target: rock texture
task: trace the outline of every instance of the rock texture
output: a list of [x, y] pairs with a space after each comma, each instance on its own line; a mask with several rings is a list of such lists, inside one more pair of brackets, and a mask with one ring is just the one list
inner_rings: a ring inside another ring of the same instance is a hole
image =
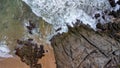
[[29, 67], [30, 68], [56, 68], [56, 66], [54, 56], [53, 50], [51, 46], [52, 45], [50, 45], [46, 43], [47, 44], [44, 44], [40, 43], [44, 41], [39, 42], [41, 41], [39, 40], [37, 40], [30, 38], [23, 40], [17, 40], [18, 45], [16, 49], [16, 56], [17, 54], [20, 58], [22, 62], [26, 63]]
[[[68, 25], [69, 30], [68, 33], [59, 34], [55, 36], [51, 39], [51, 44], [54, 50], [55, 56], [57, 67], [58, 68], [120, 68], [120, 42], [115, 39], [113, 35], [112, 35], [113, 37], [110, 36], [112, 31], [110, 31], [112, 28], [110, 30], [106, 29], [106, 32], [101, 30], [99, 31], [95, 31], [90, 28], [89, 27], [82, 24], [77, 25], [79, 24], [73, 26], [76, 26], [73, 28], [69, 26]], [[108, 27], [113, 26], [114, 24], [113, 22], [110, 26], [109, 24]], [[116, 28], [119, 30], [120, 30], [120, 28]], [[118, 32], [117, 29], [116, 31]], [[116, 38], [118, 38], [117, 36]], [[110, 32], [107, 32], [108, 31]]]
[[[22, 59], [20, 60], [26, 63], [26, 64], [30, 66], [30, 68], [42, 68], [41, 64], [38, 64], [38, 60], [41, 59], [44, 55], [44, 46], [42, 45], [41, 44], [39, 48], [37, 43], [33, 43], [33, 41], [32, 43], [33, 39], [29, 39], [24, 41], [18, 40], [17, 43], [21, 45], [21, 47], [17, 48], [16, 51], [16, 55], [17, 55]], [[23, 45], [24, 46], [22, 46], [22, 45]]]

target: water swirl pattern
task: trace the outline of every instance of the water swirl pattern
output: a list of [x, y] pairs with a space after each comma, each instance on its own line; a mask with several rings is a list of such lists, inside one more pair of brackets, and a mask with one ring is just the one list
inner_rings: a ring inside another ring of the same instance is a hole
[[41, 17], [47, 22], [53, 25], [54, 29], [63, 28], [58, 32], [62, 33], [63, 32], [67, 32], [68, 29], [67, 28], [66, 24], [73, 26], [72, 23], [75, 23], [76, 19], [78, 19], [84, 23], [85, 24], [89, 24], [94, 30], [96, 27], [96, 20], [97, 19], [93, 18], [93, 14], [97, 12], [101, 12], [105, 10], [109, 10], [111, 7], [108, 1], [109, 0], [23, 0], [24, 2], [30, 6], [32, 10], [37, 16]]

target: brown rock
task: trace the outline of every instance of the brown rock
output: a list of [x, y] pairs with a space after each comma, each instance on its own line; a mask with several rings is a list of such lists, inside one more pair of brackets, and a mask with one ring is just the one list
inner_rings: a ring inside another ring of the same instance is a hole
[[[115, 39], [110, 37], [107, 34], [103, 33], [105, 32], [101, 33], [101, 35], [93, 30], [92, 30], [86, 26], [80, 25], [81, 26], [77, 26], [73, 28], [68, 27], [70, 28], [69, 29], [68, 33], [65, 33], [54, 36], [51, 40], [51, 44], [54, 50], [56, 60], [57, 68], [119, 68], [120, 60], [119, 62], [120, 58], [119, 59], [120, 55], [120, 42], [116, 41]], [[113, 54], [113, 52], [116, 52], [116, 54]]]

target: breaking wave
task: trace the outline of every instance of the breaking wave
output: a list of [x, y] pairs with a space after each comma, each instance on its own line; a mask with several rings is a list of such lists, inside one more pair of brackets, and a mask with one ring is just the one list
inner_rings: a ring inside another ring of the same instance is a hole
[[7, 46], [5, 41], [1, 41], [0, 44], [0, 57], [8, 58], [9, 57], [14, 57], [8, 53], [10, 53], [10, 50]]
[[[75, 23], [77, 18], [78, 20], [82, 21], [84, 24], [88, 24], [92, 27], [90, 28], [96, 29], [97, 19], [94, 18], [94, 14], [97, 13], [103, 13], [103, 11], [110, 10], [111, 7], [108, 1], [109, 0], [23, 0], [24, 2], [30, 6], [32, 10], [37, 16], [41, 17], [47, 22], [53, 25], [54, 29], [63, 28], [58, 32], [62, 33], [63, 32], [67, 32], [68, 30], [66, 24], [71, 25], [69, 26], [73, 26], [72, 22], [73, 23]], [[103, 23], [109, 20], [107, 19], [105, 20], [101, 20], [102, 22]]]

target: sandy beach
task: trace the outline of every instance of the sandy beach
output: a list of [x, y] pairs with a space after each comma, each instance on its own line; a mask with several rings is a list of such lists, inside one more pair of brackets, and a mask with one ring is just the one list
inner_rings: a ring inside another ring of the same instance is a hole
[[[0, 68], [31, 68], [23, 62], [22, 62], [18, 56], [16, 56], [12, 58], [0, 58]], [[45, 46], [45, 50], [49, 51], [47, 52], [46, 52], [44, 57], [41, 57], [43, 58], [39, 60], [38, 63], [41, 63], [42, 67], [43, 68], [56, 68], [54, 54], [51, 46]]]

